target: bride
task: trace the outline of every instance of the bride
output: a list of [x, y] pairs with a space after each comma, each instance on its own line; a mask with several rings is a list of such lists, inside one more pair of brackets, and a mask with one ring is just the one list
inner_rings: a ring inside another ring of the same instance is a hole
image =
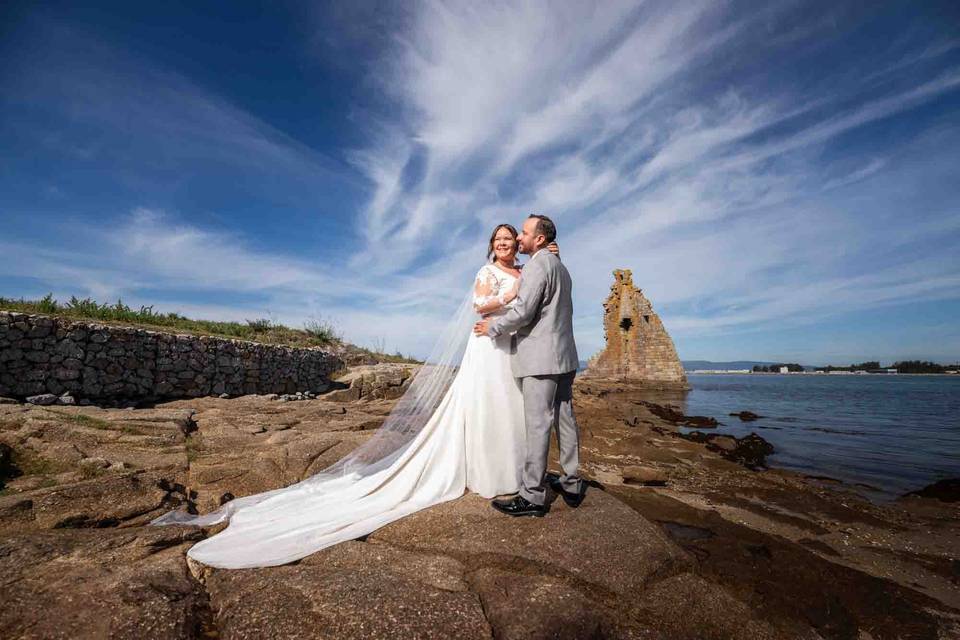
[[[399, 518], [432, 505], [460, 497], [468, 489], [487, 498], [519, 491], [525, 442], [523, 400], [519, 383], [512, 375], [510, 363], [510, 334], [493, 339], [475, 336], [470, 329], [477, 315], [494, 316], [506, 313], [517, 296], [521, 271], [515, 261], [518, 248], [518, 233], [512, 225], [500, 224], [493, 230], [488, 247], [488, 262], [479, 269], [471, 291], [432, 353], [378, 431], [354, 451], [324, 471], [287, 487], [235, 499], [210, 514], [196, 515], [174, 510], [152, 520], [151, 525], [184, 524], [206, 526], [229, 520], [227, 528], [189, 548], [188, 555], [199, 563], [220, 568], [247, 568], [285, 564], [335, 544], [361, 537]], [[558, 254], [555, 242], [546, 248]]]

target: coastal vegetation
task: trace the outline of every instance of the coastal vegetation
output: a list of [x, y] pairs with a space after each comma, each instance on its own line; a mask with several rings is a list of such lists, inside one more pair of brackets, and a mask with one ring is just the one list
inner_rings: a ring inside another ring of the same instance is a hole
[[49, 315], [82, 320], [94, 320], [107, 324], [119, 324], [160, 331], [168, 331], [246, 340], [262, 343], [295, 347], [321, 347], [337, 349], [346, 348], [384, 362], [403, 362], [416, 363], [416, 359], [398, 352], [391, 354], [378, 350], [371, 350], [346, 343], [340, 331], [330, 321], [320, 318], [314, 318], [305, 322], [302, 329], [291, 328], [267, 318], [246, 319], [242, 322], [234, 321], [217, 321], [188, 318], [176, 312], [163, 313], [154, 310], [153, 305], [133, 309], [118, 298], [116, 303], [100, 303], [88, 297], [83, 299], [72, 296], [68, 302], [60, 303], [49, 293], [39, 300], [31, 300], [0, 297], [0, 310], [24, 313]]
[[922, 373], [926, 374], [933, 373], [943, 373], [958, 369], [957, 365], [949, 366], [941, 365], [935, 362], [915, 360], [896, 361], [888, 367], [882, 367], [879, 361], [869, 361], [857, 364], [852, 364], [848, 366], [836, 366], [830, 365], [822, 367], [816, 367], [816, 371], [830, 372], [835, 371], [846, 371], [850, 372], [863, 371], [867, 372], [893, 370], [901, 374]]
[[879, 361], [869, 361], [857, 364], [852, 364], [848, 366], [839, 366], [829, 365], [815, 368], [816, 371], [823, 371], [827, 372], [836, 371], [867, 371], [880, 370], [881, 368]]
[[933, 362], [914, 360], [902, 361], [894, 363], [892, 367], [897, 369], [898, 373], [944, 373], [948, 370], [955, 370], [959, 367], [957, 365], [949, 366], [944, 366]]
[[754, 372], [771, 372], [775, 373], [780, 372], [781, 367], [787, 367], [789, 372], [803, 372], [805, 368], [801, 365], [796, 363], [776, 363], [769, 365], [756, 365], [752, 368]]

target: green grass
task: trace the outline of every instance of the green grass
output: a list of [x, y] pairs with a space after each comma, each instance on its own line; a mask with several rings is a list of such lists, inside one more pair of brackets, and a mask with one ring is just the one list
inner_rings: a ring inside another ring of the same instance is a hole
[[112, 423], [108, 421], [80, 413], [67, 413], [62, 411], [45, 408], [46, 412], [57, 416], [85, 427], [103, 430], [119, 431], [125, 434], [143, 436], [152, 434], [129, 424], [118, 423]]
[[320, 319], [311, 319], [304, 323], [304, 331], [309, 335], [325, 344], [342, 342], [342, 337], [331, 322]]
[[0, 419], [0, 431], [7, 430], [17, 430], [21, 428], [25, 423], [23, 419]]
[[[64, 468], [62, 464], [32, 456], [26, 457], [15, 452], [12, 463], [21, 471], [21, 476], [42, 475], [41, 481], [37, 488], [45, 488], [58, 485], [57, 481], [52, 475], [71, 469], [68, 467]], [[17, 489], [5, 485], [11, 478], [0, 478], [0, 497], [17, 493]]]
[[112, 428], [109, 422], [101, 419], [79, 413], [70, 415], [66, 414], [59, 414], [69, 418], [70, 420], [80, 425], [98, 429], [110, 429]]
[[409, 355], [402, 355], [399, 351], [392, 354], [383, 353], [361, 347], [354, 346], [352, 350], [356, 353], [361, 353], [374, 358], [381, 362], [386, 363], [417, 364], [423, 364], [421, 361]]
[[391, 354], [380, 353], [345, 343], [336, 327], [328, 321], [317, 319], [308, 320], [302, 329], [291, 328], [264, 318], [225, 322], [191, 319], [174, 312], [160, 313], [154, 310], [153, 305], [141, 306], [139, 310], [132, 309], [119, 299], [113, 304], [97, 302], [91, 298], [79, 299], [74, 295], [67, 303], [57, 302], [50, 293], [38, 301], [0, 297], [0, 310], [24, 313], [52, 315], [74, 319], [94, 320], [107, 324], [133, 325], [142, 328], [168, 332], [173, 331], [194, 334], [246, 340], [263, 343], [296, 347], [320, 347], [343, 346], [353, 352], [371, 356], [383, 362], [398, 362], [417, 363], [417, 360], [399, 353]]
[[101, 467], [85, 466], [79, 468], [83, 480], [99, 477], [108, 474], [109, 472], [107, 468]]
[[42, 457], [32, 453], [19, 449], [14, 449], [11, 458], [12, 465], [21, 471], [22, 475], [27, 476], [31, 475], [52, 476], [67, 471], [73, 470], [74, 466], [67, 463], [57, 461]]
[[188, 462], [193, 462], [199, 456], [203, 449], [203, 441], [202, 434], [198, 432], [195, 432], [187, 436], [185, 443], [186, 455]]
[[120, 427], [121, 432], [128, 435], [147, 436], [154, 435], [150, 433], [141, 429], [139, 429], [131, 425], [125, 424]]

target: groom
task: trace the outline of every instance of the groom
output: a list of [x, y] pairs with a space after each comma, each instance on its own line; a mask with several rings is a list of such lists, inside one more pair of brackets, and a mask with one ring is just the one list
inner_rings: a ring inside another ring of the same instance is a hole
[[572, 330], [571, 276], [557, 256], [544, 248], [556, 239], [556, 226], [546, 215], [531, 215], [524, 223], [518, 239], [520, 253], [532, 255], [523, 270], [514, 307], [502, 316], [477, 322], [474, 328], [475, 334], [493, 337], [516, 330], [511, 361], [513, 373], [521, 381], [526, 429], [526, 456], [519, 495], [506, 502], [492, 501], [493, 508], [513, 516], [542, 516], [546, 513], [544, 485], [551, 429], [556, 428], [563, 476], [551, 482], [551, 487], [572, 507], [579, 506], [583, 496], [583, 483], [578, 473], [579, 430], [572, 409], [572, 385], [579, 362]]

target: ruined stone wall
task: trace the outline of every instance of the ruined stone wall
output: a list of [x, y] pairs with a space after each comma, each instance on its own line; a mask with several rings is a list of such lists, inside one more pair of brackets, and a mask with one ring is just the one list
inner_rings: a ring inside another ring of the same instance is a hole
[[352, 366], [347, 374], [337, 377], [336, 384], [345, 386], [325, 394], [324, 399], [331, 401], [346, 402], [365, 400], [394, 399], [400, 398], [409, 387], [420, 365], [397, 363], [381, 363], [373, 365]]
[[649, 301], [633, 283], [631, 270], [614, 270], [614, 282], [609, 296], [604, 304], [604, 325], [606, 345], [602, 351], [589, 361], [585, 376], [616, 378], [655, 383], [667, 386], [686, 386], [686, 377], [673, 342]]
[[344, 366], [340, 357], [318, 348], [294, 348], [212, 337], [164, 333], [132, 327], [121, 327], [45, 316], [0, 311], [0, 396], [26, 397], [41, 394], [70, 394], [74, 397], [98, 401], [110, 399], [153, 400], [226, 394], [234, 395], [326, 390], [330, 374]]

